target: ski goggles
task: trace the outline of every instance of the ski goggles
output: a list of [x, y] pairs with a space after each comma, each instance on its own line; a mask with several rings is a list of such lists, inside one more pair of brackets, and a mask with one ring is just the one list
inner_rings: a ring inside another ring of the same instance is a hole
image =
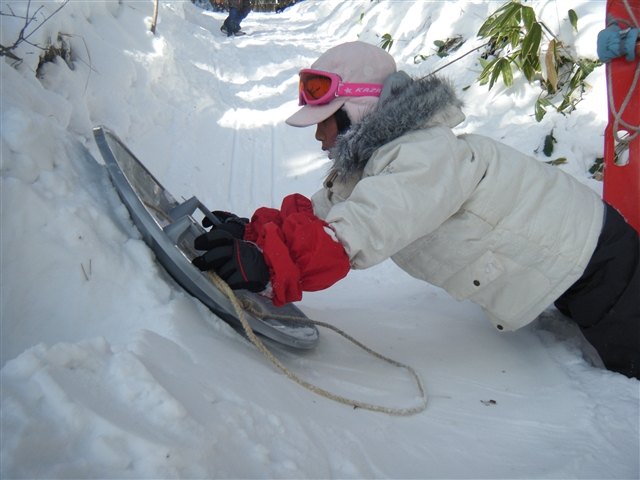
[[383, 88], [383, 84], [348, 83], [344, 83], [340, 77], [336, 74], [310, 69], [304, 69], [299, 72], [300, 81], [299, 86], [299, 106], [310, 105], [322, 105], [327, 104], [337, 97], [342, 96], [356, 97], [369, 96], [379, 97]]

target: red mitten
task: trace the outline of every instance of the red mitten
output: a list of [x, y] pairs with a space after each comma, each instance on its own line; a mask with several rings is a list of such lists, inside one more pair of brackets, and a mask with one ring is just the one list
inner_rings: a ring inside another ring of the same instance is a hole
[[300, 270], [300, 282], [304, 291], [318, 291], [329, 287], [346, 276], [350, 268], [349, 260], [342, 245], [336, 239], [328, 224], [311, 214], [301, 213], [291, 214], [286, 220], [282, 228], [291, 257]]
[[302, 291], [315, 291], [327, 288], [345, 276], [350, 268], [349, 260], [343, 247], [332, 234], [328, 224], [314, 215], [311, 201], [302, 195], [296, 194], [285, 197], [281, 210], [261, 208], [256, 211], [245, 231], [245, 240], [256, 242], [261, 249], [271, 274], [272, 300], [278, 306], [302, 299]]

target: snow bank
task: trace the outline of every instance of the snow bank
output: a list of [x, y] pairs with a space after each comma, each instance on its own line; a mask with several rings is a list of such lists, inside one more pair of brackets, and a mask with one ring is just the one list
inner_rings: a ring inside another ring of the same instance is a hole
[[[14, 52], [25, 60], [16, 67], [4, 56], [1, 63], [2, 245], [2, 409], [1, 476], [8, 478], [505, 478], [638, 478], [638, 382], [593, 366], [579, 334], [552, 309], [526, 329], [498, 335], [476, 305], [456, 302], [441, 290], [409, 278], [390, 263], [352, 274], [327, 291], [307, 294], [300, 306], [309, 317], [333, 323], [383, 354], [413, 366], [420, 373], [431, 401], [425, 413], [404, 419], [350, 408], [311, 394], [281, 375], [256, 349], [179, 288], [156, 263], [111, 186], [91, 134], [93, 126], [102, 124], [116, 132], [176, 198], [197, 195], [205, 204], [247, 215], [261, 205], [278, 205], [283, 196], [296, 191], [310, 196], [321, 183], [327, 164], [310, 129], [294, 129], [282, 123], [296, 108], [296, 74], [330, 46], [356, 38], [376, 45], [389, 32], [395, 40], [391, 51], [401, 68], [420, 76], [450, 61], [433, 56], [414, 65], [415, 54], [433, 54], [433, 41], [460, 34], [466, 39], [460, 53], [479, 45], [474, 32], [498, 2], [351, 2], [306, 0], [278, 15], [252, 13], [243, 24], [247, 37], [227, 38], [218, 33], [224, 14], [201, 11], [189, 2], [161, 3], [157, 36], [148, 32], [153, 2], [69, 2], [29, 39], [42, 45], [59, 36], [73, 51], [69, 64], [59, 58], [38, 68], [38, 50], [24, 43]], [[588, 78], [593, 89], [570, 117], [549, 113], [540, 124], [531, 117], [536, 88], [518, 80], [510, 91], [499, 85], [490, 90], [473, 83], [480, 69], [473, 54], [443, 70], [461, 90], [468, 118], [462, 129], [495, 137], [544, 161], [548, 159], [535, 151], [552, 128], [558, 141], [556, 154], [570, 161], [561, 167], [599, 192], [601, 187], [586, 171], [603, 150], [602, 134], [606, 120], [604, 73], [600, 68]], [[329, 332], [314, 351], [299, 353], [272, 347], [278, 357], [298, 375], [334, 392], [369, 402], [403, 406], [415, 401], [416, 390], [405, 372], [375, 360]], [[593, 54], [596, 31], [604, 24], [604, 2], [574, 1], [538, 1], [532, 5], [551, 27], [559, 26], [583, 56]], [[11, 44], [24, 22], [2, 15], [2, 45]], [[565, 19], [569, 7], [579, 13], [579, 32], [567, 31]], [[5, 2], [2, 7], [24, 15], [26, 2]], [[45, 17], [62, 4], [44, 2], [41, 11]]]

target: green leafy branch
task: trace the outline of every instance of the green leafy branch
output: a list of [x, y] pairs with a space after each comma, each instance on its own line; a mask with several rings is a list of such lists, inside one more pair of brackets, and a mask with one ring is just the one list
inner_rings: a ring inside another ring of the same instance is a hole
[[[447, 40], [437, 40], [433, 42], [436, 49], [435, 53], [438, 57], [443, 58], [449, 56], [453, 52], [457, 51], [465, 42], [465, 41], [461, 35], [457, 35], [452, 38], [447, 38]], [[418, 54], [414, 56], [414, 64], [417, 64], [428, 59], [431, 55]]]
[[390, 34], [388, 33], [387, 33], [382, 36], [382, 40], [380, 44], [381, 48], [385, 50], [390, 51], [391, 48], [394, 42], [394, 41]]
[[[520, 71], [530, 83], [538, 80], [543, 90], [535, 103], [535, 119], [540, 122], [550, 107], [561, 113], [569, 113], [575, 109], [587, 87], [586, 78], [602, 62], [583, 58], [575, 58], [564, 44], [544, 23], [539, 21], [532, 7], [522, 5], [518, 0], [512, 0], [502, 6], [487, 19], [478, 31], [478, 36], [489, 40], [488, 50], [480, 60], [483, 70], [477, 79], [481, 85], [488, 84], [490, 90], [501, 78], [506, 87], [510, 87], [514, 84], [513, 69]], [[568, 10], [569, 20], [576, 31], [579, 18], [574, 10]], [[562, 98], [558, 105], [554, 104], [553, 99], [559, 94]], [[540, 54], [545, 43], [547, 52], [542, 60]]]

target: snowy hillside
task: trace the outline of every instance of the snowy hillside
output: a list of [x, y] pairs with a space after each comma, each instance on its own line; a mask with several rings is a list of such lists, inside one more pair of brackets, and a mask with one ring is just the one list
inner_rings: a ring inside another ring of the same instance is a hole
[[[249, 35], [230, 39], [218, 32], [225, 15], [205, 11], [188, 2], [161, 2], [156, 35], [149, 33], [153, 1], [71, 1], [44, 24], [41, 20], [62, 5], [58, 2], [31, 3], [30, 14], [43, 5], [29, 42], [42, 45], [57, 37], [72, 49], [68, 63], [59, 57], [37, 69], [39, 50], [24, 41], [14, 52], [23, 63], [1, 58], [1, 362], [1, 478], [639, 478], [639, 382], [593, 366], [578, 332], [552, 308], [517, 333], [497, 333], [477, 305], [457, 302], [442, 290], [410, 278], [388, 261], [367, 271], [355, 271], [326, 291], [306, 295], [299, 306], [311, 318], [332, 323], [379, 352], [417, 369], [430, 399], [427, 409], [416, 416], [398, 417], [356, 409], [320, 397], [287, 379], [252, 345], [183, 291], [156, 263], [113, 188], [93, 138], [92, 127], [102, 124], [115, 132], [176, 198], [198, 196], [209, 207], [249, 215], [260, 206], [277, 206], [287, 193], [313, 194], [321, 184], [329, 162], [314, 137], [314, 128], [296, 129], [283, 123], [297, 108], [297, 73], [332, 45], [358, 39], [378, 46], [387, 32], [395, 39], [390, 51], [400, 68], [415, 76], [424, 75], [483, 43], [475, 36], [484, 19], [504, 2], [471, 0], [432, 1], [306, 0], [280, 14], [251, 13], [242, 26]], [[587, 171], [603, 153], [603, 131], [606, 124], [606, 84], [602, 67], [587, 79], [592, 88], [571, 116], [548, 113], [540, 124], [531, 116], [539, 88], [518, 77], [510, 90], [499, 84], [490, 90], [473, 82], [481, 70], [474, 53], [441, 71], [453, 80], [465, 103], [466, 121], [459, 130], [491, 136], [547, 162], [540, 146], [551, 131], [557, 140], [553, 157], [568, 158], [560, 167], [600, 193], [601, 185]], [[376, 360], [333, 333], [322, 330], [319, 347], [306, 353], [274, 349], [276, 356], [299, 376], [334, 393], [368, 402], [402, 407], [416, 404], [417, 392], [406, 372]], [[595, 58], [595, 38], [605, 19], [605, 0], [530, 1], [537, 14], [583, 56]], [[1, 45], [12, 45], [24, 24], [27, 1], [2, 1]], [[414, 56], [435, 54], [434, 41], [462, 35], [466, 43], [449, 58], [432, 56], [416, 65]], [[570, 7], [579, 15], [579, 29], [574, 33], [566, 17]]]

